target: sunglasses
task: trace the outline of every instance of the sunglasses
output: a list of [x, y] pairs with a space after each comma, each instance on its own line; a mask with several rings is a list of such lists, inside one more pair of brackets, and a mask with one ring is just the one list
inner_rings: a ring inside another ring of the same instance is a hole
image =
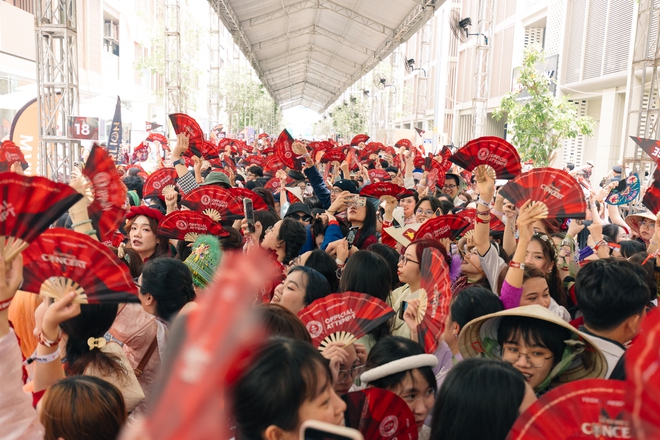
[[294, 214], [290, 214], [286, 217], [291, 218], [299, 221], [301, 220], [305, 222], [311, 222], [312, 218], [311, 216], [304, 214], [305, 215], [300, 215], [296, 213], [292, 213]]

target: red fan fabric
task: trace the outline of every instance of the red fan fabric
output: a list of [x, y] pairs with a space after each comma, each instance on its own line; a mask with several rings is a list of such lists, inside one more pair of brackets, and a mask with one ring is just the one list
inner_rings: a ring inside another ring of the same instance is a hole
[[368, 172], [370, 180], [377, 183], [378, 181], [382, 182], [391, 181], [391, 177], [389, 173], [383, 169], [369, 169]]
[[406, 139], [401, 139], [395, 143], [395, 147], [402, 148], [411, 149], [413, 146], [410, 140]]
[[359, 157], [363, 162], [371, 158], [372, 155], [377, 155], [384, 147], [382, 143], [376, 142], [371, 142], [360, 152]]
[[[476, 209], [472, 208], [468, 209], [464, 209], [456, 213], [456, 215], [466, 218], [470, 221], [470, 226], [463, 231], [463, 235], [464, 234], [474, 229], [474, 224], [476, 217]], [[489, 224], [491, 232], [503, 232], [505, 228], [504, 223], [496, 216], [491, 212], [490, 215], [491, 219]]]
[[253, 155], [249, 155], [251, 156], [246, 156], [243, 160], [248, 164], [252, 165], [256, 165], [263, 168], [266, 165], [267, 161], [267, 157], [263, 156]]
[[[268, 189], [275, 194], [278, 194], [281, 189], [281, 184], [279, 179], [275, 177], [271, 179], [263, 186]], [[295, 182], [292, 178], [287, 176], [286, 182], [285, 183], [287, 187]]]
[[274, 145], [276, 154], [283, 163], [290, 168], [298, 170], [301, 170], [304, 162], [299, 154], [295, 153], [293, 149], [294, 139], [285, 128], [279, 136]]
[[43, 232], [73, 205], [83, 196], [68, 185], [54, 182], [46, 178], [37, 176], [24, 176], [10, 172], [0, 173], [0, 236], [18, 238], [30, 243]]
[[322, 163], [341, 162], [345, 160], [347, 156], [345, 152], [343, 147], [336, 147], [332, 149], [325, 152], [320, 161]]
[[660, 141], [656, 140], [649, 139], [630, 136], [632, 140], [646, 153], [658, 164], [660, 163]]
[[110, 303], [139, 302], [137, 288], [128, 268], [107, 246], [85, 234], [61, 228], [54, 228], [43, 233], [23, 252], [24, 264], [24, 281], [21, 289], [33, 293], [39, 293], [43, 282], [52, 277], [64, 277], [72, 280], [82, 287], [88, 304]]
[[507, 440], [534, 440], [539, 439], [568, 440], [618, 438], [643, 438], [631, 435], [631, 419], [624, 407], [626, 390], [624, 381], [597, 379], [589, 379], [571, 382], [553, 389], [543, 395], [517, 419], [508, 436]]
[[132, 154], [131, 159], [131, 163], [142, 162], [148, 160], [149, 147], [143, 141], [135, 148]]
[[425, 222], [416, 233], [413, 241], [424, 238], [438, 239], [449, 238], [453, 241], [463, 233], [470, 225], [470, 220], [455, 214], [449, 214], [436, 217]]
[[501, 195], [519, 208], [528, 200], [542, 202], [547, 206], [549, 214], [548, 218], [564, 219], [565, 218], [584, 219], [588, 209], [584, 193], [579, 183], [565, 171], [552, 168], [536, 168], [522, 174], [510, 181], [499, 190]]
[[450, 274], [450, 270], [445, 257], [438, 249], [428, 248], [423, 251], [420, 267], [422, 275], [420, 285], [427, 293], [427, 306], [424, 317], [417, 327], [418, 339], [427, 353], [432, 354], [437, 350], [445, 325], [445, 320], [448, 314], [452, 296]]
[[394, 315], [394, 311], [391, 307], [381, 300], [366, 294], [350, 292], [332, 294], [317, 300], [300, 311], [297, 315], [305, 325], [312, 338], [313, 345], [318, 348], [326, 337], [334, 333], [344, 331], [350, 333], [357, 339], [361, 338]]
[[187, 239], [198, 235], [214, 235], [220, 237], [227, 237], [229, 233], [223, 229], [221, 225], [213, 221], [206, 215], [193, 211], [184, 210], [182, 211], [175, 211], [169, 214], [159, 223], [157, 235], [164, 237], [180, 240], [193, 241]]
[[157, 133], [151, 133], [147, 136], [146, 141], [155, 142], [160, 142], [162, 148], [167, 151], [170, 151], [170, 148], [168, 144], [168, 140], [163, 134]]
[[125, 209], [127, 190], [116, 168], [113, 158], [101, 147], [94, 145], [87, 160], [85, 167], [82, 171], [92, 184], [94, 200], [88, 207], [89, 218], [101, 241], [110, 240], [123, 223], [126, 213]]
[[22, 152], [19, 147], [10, 140], [6, 140], [1, 143], [0, 149], [0, 172], [5, 172], [10, 171], [12, 165], [16, 162], [20, 162], [23, 169], [27, 169], [29, 166]]
[[281, 161], [277, 155], [273, 155], [268, 158], [263, 168], [263, 173], [268, 173], [275, 174], [277, 170], [285, 169], [286, 165]]
[[469, 171], [473, 170], [480, 165], [489, 165], [495, 170], [496, 176], [500, 179], [511, 179], [521, 173], [521, 162], [517, 150], [509, 143], [505, 140], [501, 138], [493, 136], [485, 136], [470, 141], [463, 147], [456, 152], [449, 160], [454, 163]]
[[626, 352], [625, 364], [627, 392], [626, 391], [627, 408], [632, 417], [633, 433], [631, 438], [642, 439], [655, 439], [660, 438], [660, 401], [658, 397], [660, 390], [660, 377], [657, 369], [660, 362], [660, 356], [657, 348], [660, 342], [660, 313], [659, 309], [654, 309], [644, 319], [641, 332], [632, 345]]
[[243, 206], [228, 190], [217, 186], [209, 185], [197, 188], [187, 194], [181, 199], [181, 204], [194, 211], [201, 212], [208, 210], [212, 210], [217, 211], [220, 215], [220, 221], [229, 220], [235, 220], [243, 217]]
[[248, 198], [252, 200], [254, 210], [268, 210], [268, 206], [262, 198], [252, 190], [244, 188], [240, 188], [230, 188], [229, 191], [233, 197], [240, 201], [244, 198]]
[[378, 183], [374, 183], [364, 186], [360, 191], [361, 196], [371, 197], [379, 199], [382, 197], [387, 196], [397, 198], [404, 193], [406, 193], [406, 188], [396, 184], [389, 182], [380, 182]]
[[656, 214], [660, 211], [660, 188], [654, 184], [648, 188], [642, 200], [643, 205], [647, 207], [650, 211]]
[[204, 142], [204, 135], [201, 128], [195, 119], [186, 114], [180, 113], [174, 113], [169, 115], [170, 120], [176, 134], [184, 133], [189, 136], [189, 152], [201, 158], [201, 153], [199, 150]]
[[217, 159], [219, 156], [218, 150], [215, 145], [210, 142], [203, 140], [203, 141], [194, 145], [191, 143], [188, 149], [183, 155], [189, 157], [196, 156], [206, 160], [210, 160]]
[[152, 173], [145, 182], [143, 188], [143, 199], [157, 197], [164, 200], [163, 191], [167, 186], [176, 186], [178, 179], [178, 175], [175, 169], [167, 167], [159, 169]]
[[418, 430], [414, 415], [404, 400], [393, 392], [380, 388], [371, 387], [363, 390], [349, 393], [341, 398], [348, 404], [345, 413], [345, 426], [356, 429], [363, 435], [365, 440], [395, 439], [404, 440], [416, 440], [418, 436]]
[[370, 138], [368, 135], [364, 134], [358, 134], [351, 140], [350, 145], [353, 146], [357, 146], [361, 143], [366, 143], [366, 141]]

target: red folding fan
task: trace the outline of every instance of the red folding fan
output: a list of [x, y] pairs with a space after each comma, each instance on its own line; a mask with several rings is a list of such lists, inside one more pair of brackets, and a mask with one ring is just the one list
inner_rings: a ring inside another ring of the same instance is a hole
[[268, 210], [268, 206], [262, 198], [252, 190], [244, 188], [240, 188], [230, 188], [229, 191], [233, 197], [240, 201], [244, 198], [248, 198], [252, 200], [254, 210]]
[[19, 147], [10, 140], [6, 140], [1, 143], [0, 149], [0, 172], [10, 171], [12, 165], [16, 162], [20, 162], [23, 169], [27, 169], [29, 166], [22, 152]]
[[658, 164], [660, 163], [660, 141], [656, 140], [642, 138], [630, 136], [632, 140], [646, 153]]
[[71, 290], [76, 292], [77, 296], [74, 302], [85, 304], [139, 302], [137, 288], [127, 267], [107, 246], [85, 234], [61, 228], [54, 228], [43, 233], [23, 252], [24, 262], [24, 282], [20, 289], [58, 299]]
[[101, 147], [94, 145], [87, 160], [85, 167], [82, 171], [92, 185], [93, 201], [88, 207], [89, 217], [101, 241], [110, 240], [124, 220], [126, 213], [125, 209], [127, 190], [116, 168], [113, 158]]
[[161, 236], [178, 240], [183, 240], [189, 242], [193, 242], [201, 235], [214, 235], [220, 237], [225, 237], [230, 234], [223, 229], [221, 225], [213, 221], [209, 216], [195, 211], [184, 210], [182, 211], [175, 211], [165, 216], [158, 226], [158, 235]]
[[401, 139], [395, 143], [395, 147], [400, 148], [404, 148], [409, 149], [413, 148], [413, 146], [410, 140], [406, 139]]
[[325, 152], [321, 158], [320, 162], [322, 163], [341, 162], [345, 160], [347, 155], [346, 154], [343, 147], [334, 147], [334, 148]]
[[157, 133], [150, 133], [145, 140], [147, 141], [154, 142], [158, 142], [160, 143], [162, 148], [167, 151], [170, 151], [170, 148], [168, 144], [168, 140], [163, 134]]
[[383, 169], [369, 169], [368, 172], [370, 180], [377, 183], [378, 181], [382, 182], [391, 181], [391, 177], [389, 173]]
[[147, 145], [142, 142], [135, 148], [132, 154], [131, 159], [131, 163], [142, 162], [146, 161], [148, 158], [149, 149], [148, 145]]
[[345, 426], [356, 429], [363, 435], [365, 440], [395, 439], [404, 440], [415, 440], [419, 437], [414, 415], [404, 400], [393, 392], [380, 388], [371, 387], [360, 391], [352, 392], [341, 397], [348, 404], [345, 413]]
[[242, 160], [246, 163], [252, 165], [256, 165], [263, 168], [266, 164], [267, 160], [267, 157], [263, 156], [253, 155], [249, 155], [251, 156], [247, 156]]
[[366, 141], [370, 138], [368, 135], [364, 134], [358, 134], [351, 140], [350, 145], [353, 146], [357, 146], [361, 143], [366, 143]]
[[648, 188], [642, 200], [643, 205], [647, 207], [652, 213], [657, 214], [660, 209], [660, 188], [654, 184]]
[[383, 301], [367, 294], [352, 292], [344, 292], [332, 294], [317, 300], [300, 311], [297, 315], [305, 325], [312, 338], [313, 344], [322, 352], [330, 342], [341, 342], [346, 346], [351, 344], [394, 316], [394, 310]]
[[434, 353], [438, 346], [438, 340], [444, 331], [445, 319], [449, 311], [452, 296], [449, 269], [445, 256], [438, 249], [428, 248], [423, 251], [420, 267], [422, 276], [419, 290], [411, 294], [406, 300], [416, 299], [420, 301], [416, 319], [417, 323], [418, 340], [427, 353]]
[[493, 136], [485, 136], [470, 141], [463, 147], [453, 154], [449, 160], [454, 163], [469, 171], [473, 171], [476, 167], [485, 165], [491, 167], [495, 172], [497, 178], [502, 179], [511, 179], [521, 173], [521, 165], [520, 158], [516, 149], [504, 139]]
[[163, 199], [169, 193], [176, 191], [176, 183], [178, 179], [178, 175], [175, 169], [167, 167], [159, 169], [152, 173], [145, 182], [143, 188], [143, 199], [155, 197]]
[[217, 186], [210, 185], [206, 185], [195, 189], [182, 198], [181, 204], [194, 211], [200, 212], [209, 216], [213, 221], [235, 220], [243, 217], [243, 206], [228, 190]]
[[377, 183], [373, 183], [365, 186], [359, 191], [361, 196], [377, 198], [378, 199], [385, 196], [389, 196], [394, 198], [398, 198], [401, 195], [406, 192], [406, 188], [396, 184], [389, 182], [381, 182]]
[[304, 162], [303, 157], [308, 154], [305, 145], [300, 142], [296, 142], [286, 129], [284, 129], [279, 136], [274, 145], [276, 154], [282, 162], [290, 168], [298, 170], [301, 170]]
[[414, 240], [425, 238], [430, 238], [438, 240], [444, 238], [449, 238], [453, 241], [463, 233], [470, 225], [470, 221], [466, 218], [452, 214], [447, 215], [443, 215], [427, 220], [420, 228], [415, 235]]
[[64, 184], [54, 182], [46, 178], [37, 176], [29, 177], [10, 172], [0, 173], [0, 251], [6, 261], [10, 261], [21, 252], [43, 232], [83, 196], [69, 186]]
[[627, 410], [631, 413], [633, 428], [633, 434], [631, 438], [642, 439], [655, 439], [660, 438], [660, 401], [658, 397], [660, 390], [660, 375], [658, 375], [658, 366], [660, 362], [660, 356], [657, 349], [660, 338], [660, 313], [659, 309], [654, 309], [644, 318], [641, 331], [630, 348], [626, 351], [625, 362], [627, 393], [626, 392]]
[[184, 133], [189, 136], [189, 151], [192, 151], [195, 156], [202, 157], [199, 150], [204, 142], [204, 135], [201, 128], [195, 119], [186, 114], [180, 113], [174, 113], [169, 115], [170, 120], [176, 134]]
[[[511, 440], [539, 440], [543, 439], [566, 440], [620, 438], [630, 438], [641, 439], [642, 437], [631, 435], [631, 418], [624, 408], [626, 389], [626, 384], [622, 381], [598, 379], [589, 379], [571, 382], [553, 389], [543, 395], [524, 412], [515, 422], [507, 438]], [[658, 438], [655, 436], [647, 438]]]
[[[456, 215], [466, 218], [470, 221], [470, 226], [463, 231], [463, 235], [464, 234], [474, 229], [474, 225], [476, 217], [476, 209], [470, 208], [456, 212]], [[504, 223], [496, 216], [492, 212], [490, 213], [491, 219], [490, 224], [489, 224], [491, 232], [503, 232], [505, 228]]]
[[[278, 194], [281, 189], [281, 183], [279, 179], [280, 178], [274, 177], [269, 180], [264, 186], [267, 190], [268, 189], [275, 194]], [[287, 178], [285, 184], [287, 187], [295, 182], [292, 178], [287, 176]]]
[[263, 168], [263, 172], [265, 173], [275, 174], [278, 170], [283, 169], [287, 166], [279, 159], [280, 158], [276, 155], [269, 156]]
[[544, 203], [547, 207], [548, 217], [562, 219], [567, 218], [584, 219], [588, 209], [583, 191], [580, 185], [574, 178], [564, 171], [552, 168], [536, 168], [522, 174], [505, 184], [500, 190], [501, 195], [519, 208], [528, 200]]

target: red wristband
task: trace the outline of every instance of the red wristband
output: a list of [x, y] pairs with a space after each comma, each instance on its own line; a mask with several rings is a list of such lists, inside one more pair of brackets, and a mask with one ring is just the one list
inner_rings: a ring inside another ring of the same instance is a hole
[[490, 218], [486, 220], [482, 219], [478, 217], [475, 218], [477, 224], [478, 223], [487, 224], [491, 222]]
[[524, 270], [525, 266], [525, 263], [521, 263], [513, 261], [512, 260], [509, 264], [509, 267]]

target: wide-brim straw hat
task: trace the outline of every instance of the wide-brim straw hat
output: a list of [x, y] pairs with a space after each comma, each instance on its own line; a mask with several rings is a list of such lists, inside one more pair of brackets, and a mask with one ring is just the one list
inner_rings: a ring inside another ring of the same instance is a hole
[[[477, 318], [467, 323], [461, 331], [459, 337], [459, 350], [464, 358], [483, 356], [490, 358], [501, 359], [501, 347], [497, 342], [497, 331], [502, 318], [509, 316], [533, 318], [549, 322], [568, 330], [576, 336], [576, 340], [584, 342], [585, 348], [583, 352], [575, 357], [569, 367], [552, 380], [553, 383], [564, 383], [581, 379], [596, 378], [604, 378], [607, 372], [607, 361], [598, 347], [590, 340], [589, 336], [579, 331], [547, 309], [539, 305], [531, 305], [506, 310]], [[484, 341], [487, 338], [494, 342], [491, 354], [486, 352]]]
[[625, 219], [626, 224], [639, 236], [639, 224], [642, 220], [646, 219], [650, 220], [654, 222], [656, 221], [656, 215], [655, 215], [649, 211], [644, 211], [628, 215]]

